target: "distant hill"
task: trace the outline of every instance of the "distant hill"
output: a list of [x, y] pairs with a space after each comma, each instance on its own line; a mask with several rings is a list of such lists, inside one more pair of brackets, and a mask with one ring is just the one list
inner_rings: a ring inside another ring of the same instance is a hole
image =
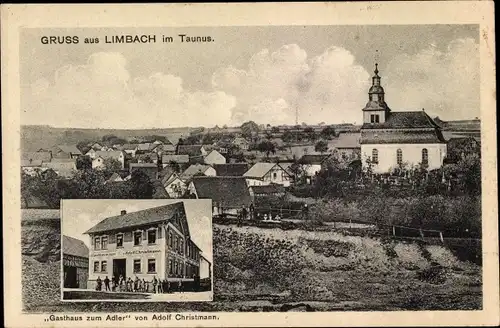
[[128, 139], [154, 135], [165, 136], [172, 141], [176, 141], [181, 137], [187, 136], [193, 128], [186, 127], [180, 128], [152, 129], [122, 130], [118, 129], [94, 129], [72, 128], [59, 128], [43, 125], [21, 125], [21, 147], [22, 151], [35, 151], [41, 148], [48, 148], [58, 144], [76, 144], [82, 141], [100, 141], [104, 135], [114, 135], [121, 138]]

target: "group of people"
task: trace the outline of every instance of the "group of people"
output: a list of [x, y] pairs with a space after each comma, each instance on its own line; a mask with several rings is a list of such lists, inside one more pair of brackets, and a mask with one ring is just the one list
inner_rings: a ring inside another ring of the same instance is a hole
[[130, 278], [126, 279], [121, 275], [118, 277], [113, 277], [111, 281], [107, 275], [103, 281], [99, 276], [96, 281], [97, 282], [96, 289], [98, 291], [103, 291], [103, 283], [104, 285], [104, 291], [136, 292], [157, 293], [184, 292], [183, 281], [170, 282], [165, 279], [161, 280], [154, 276], [150, 282], [144, 279], [140, 279], [136, 276], [134, 280]]

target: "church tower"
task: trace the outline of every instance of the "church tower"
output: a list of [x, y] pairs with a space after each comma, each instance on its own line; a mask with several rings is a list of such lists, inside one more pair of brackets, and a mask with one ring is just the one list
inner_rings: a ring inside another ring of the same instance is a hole
[[370, 88], [368, 93], [369, 97], [369, 101], [363, 109], [363, 124], [380, 124], [385, 122], [388, 117], [390, 110], [386, 103], [384, 98], [385, 94], [384, 90], [380, 82], [381, 78], [378, 74], [378, 65], [376, 62], [374, 72], [375, 74], [372, 78], [372, 85]]

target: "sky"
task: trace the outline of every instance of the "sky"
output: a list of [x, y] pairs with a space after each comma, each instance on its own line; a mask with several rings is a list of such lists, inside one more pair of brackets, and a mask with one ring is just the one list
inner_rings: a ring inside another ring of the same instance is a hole
[[[63, 200], [62, 207], [62, 234], [68, 236], [81, 240], [91, 249], [89, 236], [84, 233], [105, 218], [113, 216], [120, 215], [121, 210], [125, 210], [129, 213], [149, 208], [156, 207], [179, 202], [180, 200], [88, 200]], [[202, 254], [213, 264], [212, 241], [211, 204], [211, 200], [198, 199], [196, 200], [182, 200], [184, 203], [190, 232], [192, 240], [202, 249]]]
[[[375, 62], [379, 62], [379, 70], [389, 107], [395, 111], [421, 110], [445, 120], [470, 119], [480, 116], [479, 81], [479, 25], [352, 25], [339, 26], [191, 27], [182, 28], [28, 29], [21, 30], [20, 61], [22, 124], [44, 124], [56, 127], [93, 128], [161, 128], [191, 126], [239, 125], [249, 119], [261, 124], [294, 124], [297, 110], [299, 123], [360, 123]], [[143, 44], [109, 44], [104, 42], [105, 35], [141, 34], [156, 35], [157, 43]], [[75, 35], [81, 37], [78, 44], [41, 44], [41, 36], [56, 36]], [[209, 36], [215, 41], [206, 43], [181, 43], [178, 34], [193, 36]], [[83, 44], [84, 37], [100, 38], [99, 44]], [[175, 37], [173, 43], [161, 43], [162, 35]]]

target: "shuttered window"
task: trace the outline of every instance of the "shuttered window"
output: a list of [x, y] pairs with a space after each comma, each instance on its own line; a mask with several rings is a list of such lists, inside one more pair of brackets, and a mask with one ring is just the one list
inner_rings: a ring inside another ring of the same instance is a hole
[[400, 165], [403, 163], [403, 153], [401, 149], [397, 149], [397, 164]]
[[425, 147], [423, 150], [422, 148], [422, 164], [424, 165], [428, 165], [428, 151]]

